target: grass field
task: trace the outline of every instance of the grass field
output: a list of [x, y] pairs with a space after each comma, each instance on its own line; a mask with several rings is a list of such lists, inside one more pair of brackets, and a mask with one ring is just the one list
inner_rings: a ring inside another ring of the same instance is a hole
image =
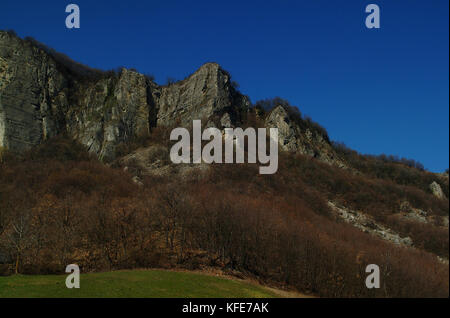
[[54, 297], [134, 297], [140, 298], [147, 297], [169, 298], [167, 297], [184, 298], [194, 297], [207, 298], [212, 297], [223, 298], [242, 297], [255, 298], [280, 297], [275, 291], [255, 284], [199, 273], [156, 270], [137, 270], [133, 271], [119, 271], [113, 272], [81, 274], [80, 281], [80, 289], [68, 289], [65, 285], [66, 275], [31, 276], [17, 275], [6, 277], [0, 277], [0, 298], [11, 297], [17, 298]]

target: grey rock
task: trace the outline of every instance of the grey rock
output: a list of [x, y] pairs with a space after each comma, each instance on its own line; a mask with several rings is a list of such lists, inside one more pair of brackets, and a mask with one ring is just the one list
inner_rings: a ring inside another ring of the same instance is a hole
[[296, 152], [301, 149], [301, 142], [300, 140], [301, 132], [299, 127], [293, 123], [292, 123], [286, 110], [282, 106], [278, 106], [273, 109], [269, 115], [266, 120], [266, 127], [271, 128], [278, 128], [278, 132], [279, 144], [280, 148], [285, 151]]
[[344, 207], [340, 206], [333, 202], [329, 200], [328, 204], [332, 211], [337, 217], [342, 219], [346, 222], [366, 233], [380, 237], [384, 240], [389, 241], [393, 243], [398, 245], [409, 246], [413, 246], [413, 240], [409, 237], [401, 237], [399, 233], [396, 232], [382, 224], [377, 222], [370, 216], [362, 212], [358, 211], [354, 211]]
[[345, 169], [346, 166], [336, 153], [328, 140], [318, 131], [311, 128], [302, 128], [297, 121], [292, 118], [284, 107], [280, 105], [274, 108], [267, 117], [265, 122], [266, 128], [278, 128], [278, 138], [280, 148], [285, 151], [307, 155], [317, 158], [322, 161], [330, 164], [334, 164]]
[[24, 151], [57, 134], [66, 133], [84, 145], [101, 159], [109, 161], [114, 159], [116, 146], [121, 143], [146, 134], [156, 125], [189, 127], [194, 119], [204, 120], [204, 124], [220, 128], [235, 126], [240, 123], [250, 104], [248, 98], [237, 91], [231, 83], [230, 75], [214, 63], [207, 63], [185, 80], [166, 86], [159, 86], [137, 72], [123, 69], [119, 75], [111, 74], [104, 74], [99, 78], [81, 80], [69, 72], [60, 72], [61, 65], [45, 50], [6, 32], [0, 31], [0, 146], [15, 151]]
[[150, 123], [149, 116], [154, 105], [148, 89], [147, 79], [141, 74], [123, 69], [119, 77], [102, 79], [94, 83], [79, 86], [79, 97], [75, 105], [66, 114], [67, 129], [70, 135], [88, 147], [89, 151], [98, 155], [100, 159], [111, 160], [115, 158], [115, 148], [119, 143], [128, 141], [138, 136], [148, 134], [150, 129]]
[[60, 72], [55, 62], [43, 51], [6, 32], [0, 32], [0, 146], [16, 151], [22, 151], [36, 145], [58, 133], [62, 128], [58, 118], [64, 114], [68, 107], [67, 92], [67, 80]]
[[[172, 165], [169, 159], [169, 150], [166, 146], [158, 145], [153, 145], [145, 148], [140, 148], [125, 156], [117, 160], [118, 165], [127, 168], [126, 171], [133, 172], [133, 171], [141, 176], [161, 176], [176, 175], [185, 180], [199, 180], [206, 176], [211, 165], [204, 163], [198, 164], [194, 164]], [[133, 180], [138, 177], [134, 177]]]
[[[202, 120], [203, 126], [220, 128], [239, 127], [247, 116], [250, 105], [249, 99], [238, 91], [232, 83], [230, 75], [215, 63], [206, 63], [184, 80], [165, 86], [159, 86], [143, 75], [133, 71], [124, 69], [118, 74], [102, 74], [96, 78], [82, 79], [68, 70], [47, 51], [6, 32], [0, 31], [0, 146], [16, 151], [22, 151], [30, 148], [57, 134], [65, 133], [86, 146], [93, 153], [103, 160], [108, 161], [115, 159], [117, 146], [140, 136], [148, 134], [154, 126], [175, 126], [190, 127], [195, 119]], [[338, 157], [326, 136], [319, 130], [307, 125], [301, 125], [281, 106], [277, 106], [266, 119], [265, 126], [279, 128], [279, 142], [282, 150], [313, 156], [325, 162], [345, 168], [345, 164]]]
[[445, 199], [446, 197], [442, 190], [441, 186], [435, 181], [433, 181], [430, 185], [430, 191], [431, 189], [433, 195], [440, 199]]
[[177, 124], [184, 126], [189, 126], [194, 119], [203, 120], [206, 122], [210, 119], [219, 119], [226, 115], [230, 120], [224, 124], [238, 123], [241, 120], [242, 114], [246, 112], [250, 104], [248, 98], [242, 95], [234, 89], [231, 83], [229, 74], [221, 69], [219, 65], [215, 63], [206, 63], [198, 70], [186, 79], [182, 81], [162, 87], [156, 88], [153, 92], [153, 96], [156, 102], [157, 108], [157, 124], [169, 126]]
[[223, 128], [231, 128], [232, 126], [232, 124], [230, 116], [228, 113], [225, 113], [222, 117], [220, 121], [221, 124]]

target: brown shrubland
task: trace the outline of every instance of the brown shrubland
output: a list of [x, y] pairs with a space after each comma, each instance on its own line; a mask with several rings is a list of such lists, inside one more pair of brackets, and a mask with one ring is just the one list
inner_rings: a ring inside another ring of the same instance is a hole
[[[448, 230], [435, 225], [408, 222], [394, 216], [403, 200], [436, 216], [448, 215], [448, 201], [442, 201], [412, 184], [398, 184], [388, 178], [377, 178], [353, 174], [306, 157], [281, 154], [278, 173], [274, 175], [259, 175], [257, 165], [212, 165], [206, 178], [194, 181], [182, 181], [172, 177], [143, 177], [143, 187], [133, 183], [129, 172], [107, 166], [90, 157], [81, 146], [60, 137], [21, 157], [9, 157], [0, 163], [0, 254], [7, 260], [0, 267], [0, 273], [46, 274], [63, 272], [67, 264], [78, 263], [83, 272], [153, 267], [198, 269], [211, 266], [255, 277], [264, 282], [286, 286], [324, 297], [448, 297], [449, 267], [437, 261], [437, 255], [448, 257]], [[364, 212], [400, 233], [413, 239], [415, 248], [400, 247], [362, 232], [348, 224], [336, 221], [328, 208], [327, 200], [333, 200], [347, 207]], [[367, 264], [379, 264], [381, 272], [381, 288], [368, 290], [365, 285]]]

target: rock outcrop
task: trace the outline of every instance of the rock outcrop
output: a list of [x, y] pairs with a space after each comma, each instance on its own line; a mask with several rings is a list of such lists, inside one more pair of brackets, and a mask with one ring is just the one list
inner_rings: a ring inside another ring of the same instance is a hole
[[58, 69], [56, 62], [45, 52], [6, 32], [0, 32], [0, 146], [13, 150], [22, 151], [40, 143], [44, 140], [55, 135], [63, 129], [63, 123], [59, 119], [68, 110], [68, 82]]
[[[81, 76], [59, 60], [51, 50], [32, 41], [23, 40], [12, 34], [0, 31], [0, 146], [16, 151], [22, 151], [30, 148], [57, 134], [65, 133], [88, 147], [89, 151], [96, 154], [100, 159], [108, 161], [115, 159], [116, 145], [148, 133], [155, 126], [190, 126], [193, 119], [200, 119], [206, 127], [214, 126], [221, 129], [228, 127], [240, 126], [246, 118], [250, 105], [249, 99], [235, 88], [229, 74], [216, 63], [206, 63], [184, 80], [164, 86], [159, 86], [143, 75], [134, 71], [123, 69], [118, 73], [100, 73], [93, 77]], [[325, 133], [300, 118], [294, 118], [284, 106], [278, 106], [269, 113], [265, 120], [265, 127], [278, 127], [280, 146], [282, 150], [299, 153], [315, 157], [323, 161], [345, 167], [337, 157]]]
[[[169, 159], [169, 150], [167, 147], [160, 145], [154, 145], [144, 148], [140, 148], [125, 156], [118, 159], [115, 163], [120, 167], [124, 167], [124, 170], [134, 174], [138, 179], [144, 176], [161, 176], [176, 175], [183, 180], [198, 180], [206, 176], [210, 165], [205, 163], [197, 164], [172, 165]], [[134, 182], [138, 183], [134, 178]]]
[[317, 158], [322, 161], [342, 167], [346, 165], [338, 158], [327, 137], [323, 132], [311, 126], [308, 126], [302, 119], [293, 117], [296, 115], [290, 115], [288, 111], [285, 107], [280, 105], [274, 108], [269, 114], [265, 122], [266, 127], [271, 128], [278, 128], [278, 135], [280, 148], [285, 151], [304, 154]]
[[431, 191], [433, 195], [440, 199], [445, 199], [446, 197], [440, 185], [435, 181], [433, 181], [429, 186]]
[[67, 130], [71, 136], [88, 147], [89, 151], [97, 154], [101, 159], [112, 160], [115, 156], [115, 148], [120, 142], [125, 142], [138, 136], [149, 133], [151, 123], [149, 115], [154, 105], [148, 86], [148, 80], [144, 75], [123, 69], [118, 77], [113, 77], [102, 79], [94, 83], [80, 84], [75, 102], [66, 114]]
[[22, 151], [28, 149], [57, 134], [66, 132], [83, 144], [102, 159], [112, 159], [115, 153], [114, 149], [117, 144], [136, 136], [140, 133], [149, 131], [149, 109], [154, 107], [146, 77], [141, 74], [123, 69], [120, 75], [103, 76], [103, 78], [87, 81], [81, 81], [66, 73], [61, 72], [58, 63], [44, 50], [35, 46], [31, 43], [20, 39], [6, 32], [0, 32], [0, 145], [15, 151]]
[[355, 211], [339, 206], [333, 202], [329, 201], [328, 204], [335, 216], [341, 219], [364, 232], [377, 236], [382, 239], [393, 243], [399, 245], [408, 246], [412, 246], [414, 241], [409, 237], [401, 237], [399, 233], [397, 233], [391, 229], [377, 222], [371, 217], [368, 215], [358, 211]]
[[170, 126], [174, 125], [189, 126], [194, 119], [205, 120], [205, 124], [221, 128], [234, 126], [240, 123], [250, 104], [248, 98], [237, 91], [232, 84], [230, 75], [215, 63], [207, 63], [196, 72], [184, 80], [167, 86], [159, 86], [145, 76], [134, 71], [124, 69], [118, 74], [104, 74], [98, 78], [81, 79], [69, 72], [61, 72], [61, 67], [51, 54], [44, 49], [7, 32], [0, 31], [0, 146], [15, 151], [22, 151], [30, 148], [57, 134], [66, 133], [88, 147], [89, 151], [106, 160], [114, 159], [116, 146], [144, 134], [148, 134], [152, 126], [160, 125]]
[[[193, 119], [211, 120], [213, 125], [223, 129], [223, 125], [240, 122], [242, 115], [246, 112], [250, 105], [248, 98], [240, 94], [232, 85], [230, 75], [219, 67], [217, 63], [206, 63], [198, 70], [186, 79], [176, 83], [154, 89], [153, 96], [156, 101], [157, 113], [157, 124], [162, 125], [174, 125], [178, 121], [183, 126], [191, 125]], [[229, 119], [228, 123], [225, 118]]]

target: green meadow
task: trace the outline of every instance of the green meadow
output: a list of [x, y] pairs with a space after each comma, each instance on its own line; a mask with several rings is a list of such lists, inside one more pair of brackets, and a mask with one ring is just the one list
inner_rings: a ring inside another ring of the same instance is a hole
[[279, 297], [276, 292], [261, 286], [252, 283], [199, 273], [158, 270], [136, 270], [132, 271], [118, 271], [112, 272], [80, 274], [80, 289], [68, 289], [65, 284], [66, 275], [17, 275], [6, 277], [0, 277], [0, 298], [37, 298], [41, 297], [50, 298], [69, 298], [75, 297], [92, 298], [103, 297], [164, 298], [192, 298], [196, 297], [203, 298], [228, 298], [237, 297], [258, 298]]

